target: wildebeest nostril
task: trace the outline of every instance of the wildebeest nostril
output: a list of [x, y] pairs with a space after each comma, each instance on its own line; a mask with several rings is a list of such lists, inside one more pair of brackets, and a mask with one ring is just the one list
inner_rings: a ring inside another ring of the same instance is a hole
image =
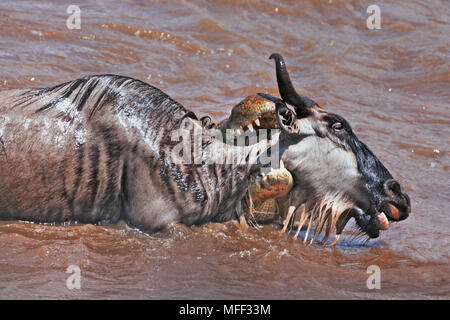
[[402, 195], [401, 188], [400, 184], [396, 181], [392, 179], [385, 181], [384, 185], [386, 192], [391, 193], [397, 196], [401, 196]]
[[379, 208], [379, 210], [384, 212], [391, 220], [399, 221], [407, 218], [411, 210], [411, 206], [409, 196], [402, 192], [400, 184], [395, 179], [390, 179], [384, 182], [384, 188], [385, 192], [388, 197], [381, 205]]

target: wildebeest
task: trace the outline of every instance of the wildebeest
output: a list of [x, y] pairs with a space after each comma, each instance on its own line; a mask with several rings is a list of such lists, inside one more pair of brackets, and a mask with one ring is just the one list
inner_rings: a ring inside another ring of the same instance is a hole
[[[139, 80], [117, 75], [98, 75], [85, 77], [49, 88], [0, 91], [0, 218], [41, 222], [51, 222], [114, 223], [122, 219], [131, 225], [150, 232], [162, 229], [172, 222], [194, 225], [238, 219], [243, 215], [241, 204], [247, 192], [249, 179], [259, 174], [262, 162], [220, 163], [209, 160], [221, 152], [240, 152], [258, 147], [250, 145], [243, 149], [231, 142], [216, 138], [219, 127], [209, 126], [205, 136], [205, 123], [190, 111], [158, 89]], [[366, 146], [356, 138], [347, 122], [340, 116], [327, 112], [310, 99], [296, 93], [291, 83], [282, 56], [274, 54], [281, 99], [263, 94], [259, 96], [274, 105], [277, 126], [280, 130], [278, 140], [280, 155], [286, 168], [294, 176], [294, 187], [288, 196], [278, 199], [280, 210], [288, 223], [295, 208], [303, 208], [306, 212], [300, 216], [303, 222], [318, 222], [317, 229], [321, 229], [326, 222], [328, 235], [334, 228], [339, 235], [350, 217], [354, 217], [359, 227], [371, 237], [377, 237], [385, 219], [398, 220], [406, 218], [410, 210], [409, 199], [388, 171]], [[173, 139], [173, 133], [182, 130], [194, 141], [198, 131], [202, 132], [200, 162], [179, 162], [173, 152], [180, 142]], [[260, 122], [257, 118], [254, 122], [257, 130]], [[268, 150], [258, 150], [259, 155]]]

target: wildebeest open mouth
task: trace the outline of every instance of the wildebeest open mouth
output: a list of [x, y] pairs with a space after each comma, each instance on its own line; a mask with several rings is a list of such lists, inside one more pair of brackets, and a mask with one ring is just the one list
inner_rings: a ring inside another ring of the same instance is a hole
[[[321, 241], [325, 246], [333, 231], [335, 232], [334, 240], [330, 245], [335, 245], [343, 233], [344, 229], [350, 220], [354, 218], [359, 229], [359, 232], [353, 232], [356, 238], [366, 236], [366, 240], [373, 238], [378, 238], [380, 229], [384, 231], [389, 230], [389, 222], [385, 212], [380, 212], [375, 215], [370, 215], [366, 213], [358, 207], [346, 208], [352, 204], [337, 196], [331, 198], [334, 199], [320, 201], [314, 205], [312, 209], [309, 211], [302, 207], [298, 224], [295, 226], [296, 230], [295, 237], [297, 238], [302, 227], [307, 227], [303, 242], [307, 242], [310, 230], [314, 230], [309, 243], [317, 240], [323, 230], [324, 235]], [[344, 204], [344, 208], [340, 207]]]

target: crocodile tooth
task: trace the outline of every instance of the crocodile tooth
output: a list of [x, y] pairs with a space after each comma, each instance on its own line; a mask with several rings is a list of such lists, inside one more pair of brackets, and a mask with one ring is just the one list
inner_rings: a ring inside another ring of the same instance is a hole
[[252, 124], [249, 124], [247, 127], [250, 132], [254, 132], [254, 128], [253, 128]]
[[260, 125], [260, 123], [259, 119], [256, 119], [254, 122], [257, 127], [261, 126]]
[[284, 164], [282, 160], [280, 160], [280, 169], [285, 169], [285, 168]]

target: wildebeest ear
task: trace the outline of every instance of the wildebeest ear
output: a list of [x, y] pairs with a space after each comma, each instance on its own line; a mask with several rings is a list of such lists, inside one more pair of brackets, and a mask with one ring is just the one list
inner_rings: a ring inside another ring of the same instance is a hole
[[277, 103], [276, 101], [276, 116], [278, 124], [281, 130], [288, 131], [286, 132], [294, 133], [297, 131], [297, 127], [295, 123], [297, 119], [297, 116], [294, 108], [288, 105], [282, 101], [278, 101]]

